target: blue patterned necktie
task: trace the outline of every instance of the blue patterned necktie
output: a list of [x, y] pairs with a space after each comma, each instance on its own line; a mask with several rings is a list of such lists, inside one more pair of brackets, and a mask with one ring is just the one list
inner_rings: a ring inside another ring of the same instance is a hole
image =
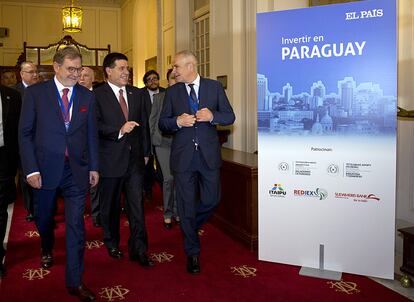
[[194, 84], [188, 84], [188, 85], [190, 88], [190, 97], [192, 101], [192, 108], [194, 111], [195, 113], [198, 109], [198, 101], [197, 96], [194, 89]]

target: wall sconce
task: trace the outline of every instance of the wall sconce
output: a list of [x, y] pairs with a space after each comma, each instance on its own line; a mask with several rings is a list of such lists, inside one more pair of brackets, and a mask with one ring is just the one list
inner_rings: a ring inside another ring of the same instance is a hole
[[73, 0], [72, 0], [70, 6], [62, 7], [62, 12], [63, 32], [71, 32], [69, 33], [77, 32], [81, 32], [82, 28], [82, 23], [83, 11], [81, 7], [77, 7], [73, 5]]

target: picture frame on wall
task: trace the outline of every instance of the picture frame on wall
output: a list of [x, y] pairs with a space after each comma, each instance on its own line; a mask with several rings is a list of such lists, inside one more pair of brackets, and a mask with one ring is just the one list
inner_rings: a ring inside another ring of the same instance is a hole
[[352, 2], [361, 1], [359, 0], [309, 0], [309, 6], [316, 6], [323, 5], [334, 4], [343, 3]]
[[157, 70], [157, 56], [155, 56], [150, 58], [146, 60], [145, 61], [145, 70], [146, 72], [150, 70]]

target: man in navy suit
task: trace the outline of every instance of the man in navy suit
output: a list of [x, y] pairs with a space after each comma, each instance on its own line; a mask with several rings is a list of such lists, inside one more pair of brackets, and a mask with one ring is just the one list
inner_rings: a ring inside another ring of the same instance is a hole
[[108, 54], [104, 59], [103, 66], [106, 82], [95, 90], [97, 118], [99, 134], [99, 151], [101, 166], [100, 201], [100, 209], [101, 221], [104, 231], [104, 243], [108, 250], [109, 256], [115, 259], [123, 258], [123, 252], [119, 249], [120, 239], [120, 202], [121, 192], [125, 191], [126, 203], [126, 210], [129, 222], [130, 234], [128, 244], [129, 260], [138, 262], [141, 266], [148, 267], [153, 266], [153, 261], [147, 257], [148, 241], [145, 223], [142, 191], [144, 168], [150, 153], [150, 142], [147, 116], [144, 103], [138, 88], [128, 85], [129, 72], [127, 56], [117, 52]]
[[90, 185], [95, 186], [99, 181], [98, 166], [98, 142], [93, 93], [77, 83], [82, 67], [81, 54], [74, 48], [70, 46], [57, 51], [53, 59], [53, 67], [56, 75], [52, 80], [31, 86], [26, 89], [21, 113], [19, 129], [19, 141], [23, 171], [27, 178], [28, 183], [33, 187], [34, 210], [35, 220], [41, 239], [41, 266], [46, 269], [53, 265], [53, 255], [54, 235], [53, 220], [56, 191], [60, 190], [65, 200], [66, 244], [66, 284], [69, 294], [77, 296], [81, 301], [92, 301], [96, 299], [94, 294], [82, 283], [82, 277], [84, 266], [83, 262], [85, 239], [84, 218], [83, 218], [86, 196]]
[[181, 219], [181, 226], [184, 236], [184, 244], [187, 257], [187, 271], [192, 274], [196, 274], [200, 272], [199, 256], [200, 252], [200, 245], [198, 230], [209, 217], [220, 200], [220, 171], [221, 161], [220, 145], [215, 125], [231, 125], [236, 118], [222, 86], [218, 81], [200, 77], [197, 71], [197, 59], [191, 51], [181, 51], [175, 55], [173, 70], [176, 79], [178, 83], [168, 88], [166, 92], [162, 111], [160, 116], [159, 125], [161, 131], [174, 134], [171, 150], [171, 158], [170, 162], [174, 177], [176, 188], [176, 196], [179, 215]]

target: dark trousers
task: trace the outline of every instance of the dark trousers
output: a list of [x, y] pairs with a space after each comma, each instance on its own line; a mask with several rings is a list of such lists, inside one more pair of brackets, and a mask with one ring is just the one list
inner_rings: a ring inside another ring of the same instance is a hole
[[143, 188], [144, 192], [148, 193], [151, 192], [152, 194], [152, 187], [154, 183], [155, 174], [154, 163], [154, 157], [152, 154], [149, 158], [147, 165], [145, 167], [144, 179]]
[[7, 211], [9, 203], [13, 202], [16, 198], [16, 189], [13, 177], [0, 177], [0, 263], [1, 263], [5, 254], [5, 250], [3, 244], [5, 237], [6, 230], [7, 226], [8, 217], [8, 213]]
[[63, 174], [60, 182], [58, 188], [52, 190], [38, 189], [33, 189], [34, 209], [35, 220], [41, 239], [41, 247], [43, 252], [52, 252], [55, 240], [53, 223], [55, 211], [55, 199], [57, 190], [60, 190], [64, 198], [66, 233], [66, 286], [72, 287], [76, 287], [81, 284], [84, 267], [84, 247], [85, 243], [84, 212], [86, 196], [86, 191], [79, 189], [73, 176], [69, 163], [65, 162]]
[[207, 220], [211, 215], [214, 209], [218, 205], [220, 198], [220, 173], [219, 169], [213, 170], [209, 169], [201, 153], [202, 151], [199, 150], [194, 152], [191, 162], [189, 170], [184, 172], [175, 172], [174, 175], [178, 212], [181, 221], [180, 225], [184, 236], [184, 248], [187, 256], [197, 256], [200, 252], [200, 243], [198, 234], [198, 230]]
[[100, 214], [99, 207], [100, 209], [99, 202], [99, 193], [100, 183], [94, 187], [91, 187], [90, 190], [90, 194], [91, 210], [91, 214], [93, 222], [98, 223], [96, 222], [100, 223]]
[[107, 248], [118, 248], [120, 241], [120, 214], [121, 210], [120, 201], [122, 191], [124, 191], [126, 208], [130, 231], [130, 236], [128, 242], [128, 246], [129, 256], [141, 254], [147, 251], [148, 242], [145, 222], [142, 191], [143, 185], [143, 175], [138, 171], [131, 171], [129, 169], [124, 177], [118, 177], [114, 178], [104, 177], [101, 178], [100, 195], [100, 210], [101, 220], [104, 231], [104, 243]]
[[34, 212], [33, 203], [33, 195], [32, 188], [27, 182], [26, 178], [23, 174], [21, 167], [20, 166], [18, 170], [18, 174], [19, 184], [21, 189], [24, 205], [25, 208], [28, 214], [32, 214], [32, 216]]

